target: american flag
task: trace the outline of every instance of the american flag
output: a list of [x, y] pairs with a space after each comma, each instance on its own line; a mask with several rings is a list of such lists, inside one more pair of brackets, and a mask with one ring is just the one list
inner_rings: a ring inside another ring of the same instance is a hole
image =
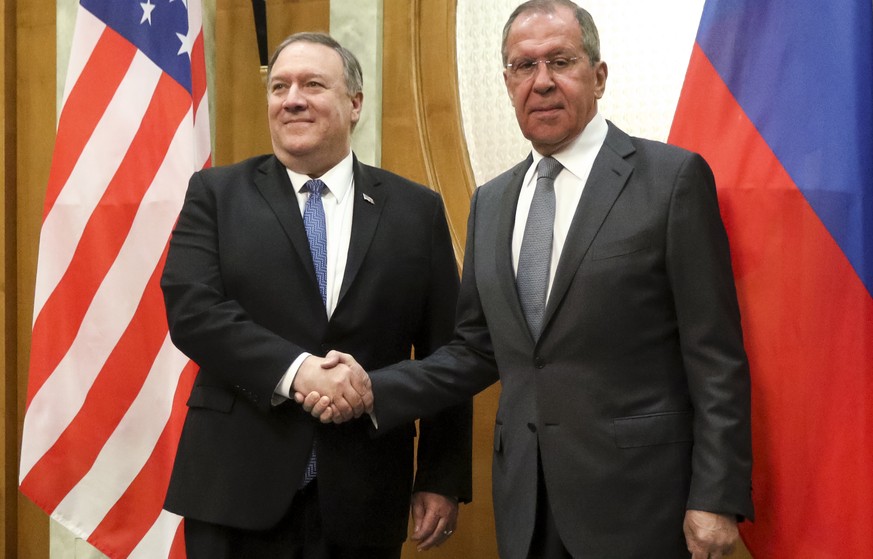
[[184, 557], [179, 518], [161, 509], [195, 368], [170, 342], [159, 281], [169, 236], [182, 204], [189, 176], [210, 163], [211, 150], [200, 0], [80, 0], [77, 15], [41, 228], [34, 308], [30, 370], [20, 467], [20, 490], [64, 526], [111, 557]]

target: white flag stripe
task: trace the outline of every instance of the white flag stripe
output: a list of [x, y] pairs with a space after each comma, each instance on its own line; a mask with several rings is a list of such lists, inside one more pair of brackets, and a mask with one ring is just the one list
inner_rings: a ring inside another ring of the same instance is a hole
[[42, 225], [39, 250], [40, 257], [34, 299], [34, 323], [50, 294], [60, 281], [71, 261], [90, 217], [125, 156], [147, 109], [162, 71], [138, 50], [132, 63], [78, 160], [71, 174]]
[[90, 470], [57, 506], [56, 511], [63, 516], [76, 516], [77, 523], [84, 533], [90, 535], [125, 492], [148, 460], [170, 416], [175, 390], [180, 376], [189, 360], [173, 346], [168, 334], [142, 388], [116, 429], [106, 442]]
[[[192, 141], [193, 128], [190, 110], [178, 128], [164, 161], [147, 193], [133, 222], [131, 230], [116, 259], [100, 286], [83, 320], [78, 334], [64, 357], [31, 401], [24, 422], [26, 444], [22, 445], [20, 479], [24, 478], [36, 462], [56, 441], [81, 408], [90, 388], [130, 321], [138, 305], [145, 286], [163, 253], [169, 233], [173, 227], [184, 197], [180, 184], [185, 184], [195, 164], [191, 160], [190, 150], [182, 149]], [[38, 428], [29, 428], [34, 421]]]
[[104, 23], [95, 17], [90, 12], [79, 5], [76, 12], [76, 22], [74, 28], [75, 41], [71, 43], [67, 72], [65, 78], [65, 88], [63, 94], [61, 106], [65, 105], [73, 85], [78, 81], [79, 77], [106, 27]]
[[[51, 512], [50, 517], [69, 531], [77, 538], [84, 540], [87, 540], [87, 534], [77, 525], [75, 517], [69, 518], [71, 517], [64, 516], [56, 512]], [[50, 558], [52, 554], [50, 549]]]
[[[209, 97], [207, 93], [201, 100], [200, 104], [197, 108], [194, 126], [194, 144], [193, 148], [195, 153], [194, 163], [197, 169], [201, 168], [210, 158], [212, 150], [211, 139], [209, 105]], [[181, 189], [184, 195], [187, 184], [187, 179]]]
[[189, 30], [196, 30], [195, 37], [202, 32], [202, 6], [200, 2], [191, 2], [187, 3], [188, 13]]
[[161, 510], [159, 517], [134, 550], [130, 554], [127, 559], [153, 559], [159, 557], [168, 557], [176, 533], [182, 518], [165, 510]]

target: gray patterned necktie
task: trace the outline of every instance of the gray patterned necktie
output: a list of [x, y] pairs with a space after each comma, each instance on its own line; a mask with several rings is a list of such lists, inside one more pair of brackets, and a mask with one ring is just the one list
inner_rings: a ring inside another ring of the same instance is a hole
[[537, 169], [538, 176], [535, 191], [527, 218], [519, 258], [516, 281], [521, 304], [532, 336], [536, 340], [541, 332], [549, 280], [555, 212], [555, 199], [554, 180], [563, 167], [558, 161], [550, 157], [545, 157], [539, 163]]

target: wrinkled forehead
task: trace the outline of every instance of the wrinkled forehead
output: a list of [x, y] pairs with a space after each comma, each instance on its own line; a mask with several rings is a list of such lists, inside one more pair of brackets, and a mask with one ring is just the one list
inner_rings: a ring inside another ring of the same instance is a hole
[[341, 56], [335, 50], [325, 45], [304, 41], [298, 41], [289, 44], [278, 54], [270, 75], [271, 80], [275, 77], [297, 77], [301, 76], [312, 77], [316, 76], [326, 79], [334, 80], [343, 78], [343, 69]]
[[576, 20], [568, 10], [566, 14], [536, 10], [522, 13], [513, 23], [507, 36], [505, 55], [508, 59], [520, 57], [544, 57], [561, 54], [578, 54], [582, 46], [582, 37], [580, 28]]

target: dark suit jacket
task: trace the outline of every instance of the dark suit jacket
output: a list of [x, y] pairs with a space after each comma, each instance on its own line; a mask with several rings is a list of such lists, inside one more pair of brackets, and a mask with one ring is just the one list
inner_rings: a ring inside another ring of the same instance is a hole
[[[413, 475], [414, 424], [411, 418], [388, 436], [373, 441], [368, 433], [368, 415], [341, 426], [321, 425], [292, 401], [271, 406], [274, 389], [292, 361], [304, 350], [319, 356], [334, 348], [353, 354], [366, 368], [377, 368], [408, 358], [413, 345], [418, 356], [427, 355], [451, 337], [459, 281], [442, 202], [436, 193], [393, 174], [355, 162], [353, 223], [347, 265], [336, 309], [329, 321], [320, 297], [302, 217], [285, 168], [274, 156], [262, 156], [226, 167], [204, 170], [193, 175], [170, 245], [162, 281], [172, 339], [178, 347], [201, 367], [193, 388], [165, 505], [172, 512], [212, 523], [252, 530], [268, 529], [285, 514], [300, 483], [314, 439], [317, 448], [320, 503], [327, 537], [344, 545], [393, 545], [405, 540]], [[469, 500], [471, 496], [471, 405], [469, 401], [422, 422], [415, 488]]]
[[596, 159], [575, 214], [546, 307], [543, 332], [538, 340], [531, 339], [518, 298], [511, 259], [511, 240], [517, 199], [530, 158], [478, 189], [472, 201], [455, 339], [428, 359], [373, 373], [376, 412], [381, 432], [420, 413], [428, 414], [500, 379], [502, 386], [494, 433], [493, 494], [500, 557], [525, 558], [534, 526], [538, 448], [547, 490], [561, 536], [573, 557], [668, 558], [687, 556], [682, 527], [686, 507], [752, 517], [750, 493], [750, 384], [726, 235], [719, 214], [713, 176], [701, 157], [665, 144], [632, 138], [610, 124], [606, 141]]

